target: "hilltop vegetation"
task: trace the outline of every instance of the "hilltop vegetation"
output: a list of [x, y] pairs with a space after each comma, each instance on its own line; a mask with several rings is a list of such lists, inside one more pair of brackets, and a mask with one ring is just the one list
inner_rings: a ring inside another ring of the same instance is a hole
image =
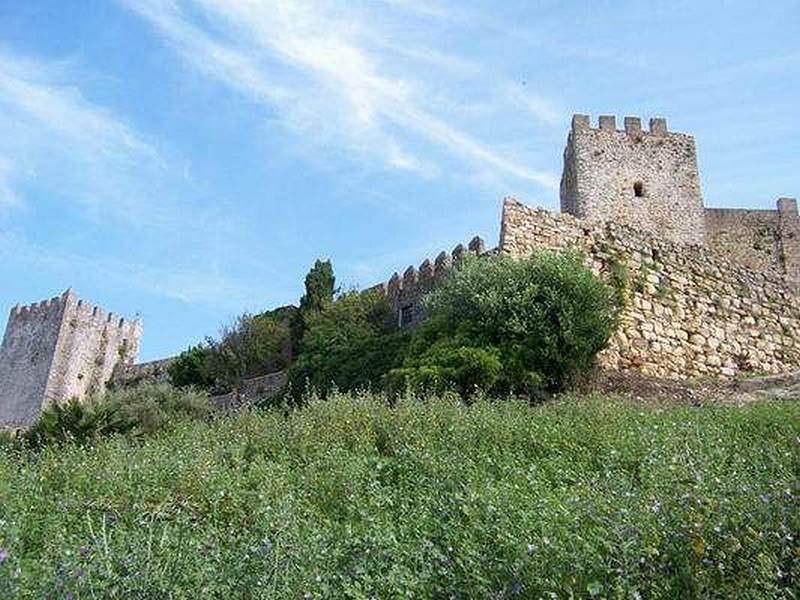
[[275, 311], [240, 318], [233, 326], [224, 329], [219, 340], [208, 339], [205, 345], [187, 349], [171, 367], [172, 382], [180, 387], [190, 384], [218, 391], [230, 388], [243, 379], [289, 366], [291, 394], [296, 402], [309, 386], [323, 394], [332, 389], [347, 391], [370, 389], [399, 393], [409, 388], [435, 393], [454, 391], [468, 396], [477, 392], [493, 395], [514, 394], [532, 395], [562, 389], [593, 364], [596, 354], [605, 347], [616, 325], [617, 295], [573, 253], [556, 254], [544, 251], [521, 261], [497, 254], [462, 259], [423, 301], [427, 319], [413, 331], [397, 330], [397, 306], [392, 306], [384, 294], [375, 291], [338, 293], [331, 263], [318, 261], [305, 278], [306, 291], [297, 310], [280, 315]]
[[531, 407], [527, 402], [476, 400], [470, 406], [456, 398], [400, 398], [392, 408], [383, 396], [333, 394], [324, 402], [309, 399], [304, 409], [287, 414], [277, 408], [213, 419], [180, 417], [169, 430], [147, 436], [116, 435], [89, 445], [49, 445], [39, 452], [12, 448], [0, 453], [0, 597], [52, 598], [334, 598], [445, 597], [449, 598], [574, 597], [659, 598], [715, 597], [794, 598], [800, 581], [798, 475], [799, 470], [800, 403], [766, 402], [743, 407], [649, 408], [608, 398], [568, 399]]

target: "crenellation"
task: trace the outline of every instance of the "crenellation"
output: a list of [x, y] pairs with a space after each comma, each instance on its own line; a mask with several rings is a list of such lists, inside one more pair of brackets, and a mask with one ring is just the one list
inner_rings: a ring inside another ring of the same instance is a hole
[[484, 240], [478, 236], [475, 236], [469, 243], [468, 248], [471, 253], [478, 255], [482, 254], [486, 251], [485, 246]]
[[435, 275], [438, 277], [451, 268], [452, 264], [452, 260], [451, 255], [443, 251], [435, 258]]
[[418, 274], [416, 268], [410, 265], [406, 270], [403, 275], [403, 289], [408, 289], [418, 284]]
[[649, 129], [651, 134], [659, 136], [665, 136], [668, 132], [666, 119], [662, 118], [651, 118], [649, 122]]
[[402, 288], [402, 281], [399, 274], [396, 271], [389, 280], [387, 287], [387, 292], [390, 297], [397, 296]]
[[797, 202], [796, 198], [782, 197], [777, 200], [777, 210], [781, 215], [794, 216], [798, 216], [798, 209]]
[[429, 259], [426, 258], [419, 266], [419, 281], [425, 283], [433, 281], [435, 275], [434, 266]]
[[585, 130], [589, 129], [591, 127], [589, 115], [578, 114], [574, 114], [572, 120], [572, 130], [573, 132]]
[[606, 131], [616, 131], [616, 117], [612, 115], [601, 115], [599, 118], [599, 129]]
[[641, 119], [638, 117], [633, 117], [626, 116], [624, 119], [624, 127], [627, 134], [633, 136], [637, 136], [641, 134], [642, 130]]
[[73, 290], [69, 289], [60, 296], [12, 310], [0, 350], [0, 423], [26, 426], [34, 422], [43, 408], [50, 402], [62, 402], [74, 397], [82, 399], [90, 394], [104, 389], [118, 364], [132, 364], [136, 359], [142, 328], [140, 321], [127, 322], [123, 319], [78, 299]]
[[463, 260], [468, 254], [467, 250], [463, 244], [458, 244], [452, 251], [452, 258], [454, 263]]

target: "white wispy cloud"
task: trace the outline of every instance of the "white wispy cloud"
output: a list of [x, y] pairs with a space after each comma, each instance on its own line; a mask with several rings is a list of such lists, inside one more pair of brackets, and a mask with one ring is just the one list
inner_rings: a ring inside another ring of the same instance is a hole
[[[3, 248], [20, 260], [23, 252], [32, 264], [49, 265], [66, 277], [82, 269], [119, 286], [132, 285], [148, 293], [190, 301], [230, 305], [231, 299], [242, 300], [246, 294], [235, 282], [209, 266], [214, 262], [222, 264], [236, 251], [226, 241], [236, 229], [235, 218], [225, 213], [224, 202], [203, 203], [196, 187], [186, 181], [184, 163], [162, 149], [162, 145], [110, 109], [88, 99], [81, 86], [89, 77], [72, 61], [41, 62], [3, 49], [0, 54], [0, 215], [4, 220], [1, 230]], [[12, 239], [7, 229], [14, 226], [18, 210], [56, 226], [60, 214], [71, 220], [45, 247], [29, 241], [36, 236], [18, 233]], [[139, 245], [118, 253], [109, 245], [94, 245], [92, 239], [97, 235], [124, 245], [134, 234]], [[203, 271], [176, 258], [187, 253], [202, 258]], [[79, 235], [88, 246], [84, 255], [66, 248]], [[146, 265], [165, 256], [173, 256], [169, 268]], [[99, 259], [88, 258], [93, 250]]]
[[[355, 3], [342, 10], [342, 5], [324, 0], [277, 0], [268, 4], [242, 0], [119, 0], [148, 21], [196, 69], [279, 112], [285, 125], [313, 137], [319, 144], [341, 148], [359, 157], [380, 161], [385, 166], [428, 174], [438, 172], [434, 155], [423, 147], [431, 146], [463, 161], [469, 170], [481, 169], [532, 182], [549, 189], [556, 188], [555, 176], [510, 159], [488, 143], [434, 110], [429, 99], [434, 96], [430, 81], [391, 68], [391, 58], [399, 55], [414, 61], [414, 47], [397, 42], [374, 42], [386, 35]], [[396, 0], [387, 3], [434, 18], [443, 14], [442, 5]], [[445, 71], [449, 66], [462, 71], [465, 63], [440, 52], [420, 60]], [[553, 115], [540, 105], [530, 105], [531, 112], [549, 122]]]
[[151, 187], [157, 179], [167, 177], [167, 162], [155, 145], [122, 118], [106, 108], [88, 100], [72, 80], [80, 79], [70, 62], [41, 62], [0, 49], [0, 182], [3, 195], [19, 205], [26, 199], [14, 182], [21, 184], [32, 181], [51, 192], [53, 196], [71, 201], [96, 218], [109, 218], [123, 222], [147, 225], [168, 219], [168, 207], [154, 200]]

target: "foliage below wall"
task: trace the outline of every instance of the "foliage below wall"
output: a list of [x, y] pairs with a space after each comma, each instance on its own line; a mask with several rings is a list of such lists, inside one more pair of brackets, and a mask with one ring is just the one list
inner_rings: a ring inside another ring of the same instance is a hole
[[90, 447], [71, 445], [46, 449], [38, 454], [0, 450], [0, 593], [2, 598], [389, 598], [400, 597], [515, 598], [566, 597], [671, 598], [793, 598], [800, 583], [800, 558], [796, 538], [800, 525], [797, 479], [800, 403], [767, 402], [746, 407], [652, 408], [603, 398], [558, 402], [531, 409], [527, 403], [481, 401], [468, 407], [458, 400], [407, 397], [390, 408], [385, 397], [333, 395], [326, 403], [313, 403], [287, 417], [279, 410], [242, 414], [232, 418], [179, 423], [171, 432], [138, 441], [119, 436]]

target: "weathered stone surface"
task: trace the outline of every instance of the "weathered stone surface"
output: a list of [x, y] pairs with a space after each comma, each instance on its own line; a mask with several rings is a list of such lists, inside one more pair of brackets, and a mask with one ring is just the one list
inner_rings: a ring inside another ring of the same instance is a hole
[[539, 249], [561, 250], [574, 247], [586, 255], [586, 264], [610, 281], [611, 272], [623, 265], [628, 274], [625, 286], [627, 302], [621, 318], [620, 332], [612, 338], [610, 347], [599, 356], [602, 366], [665, 377], [680, 378], [703, 376], [730, 378], [742, 371], [780, 373], [800, 368], [800, 301], [784, 274], [772, 267], [757, 271], [702, 246], [681, 244], [639, 231], [633, 227], [610, 222], [594, 222], [527, 206], [508, 198], [504, 203], [499, 251], [515, 257], [524, 257]]
[[682, 133], [668, 132], [665, 119], [652, 119], [649, 133], [642, 131], [639, 118], [625, 118], [625, 130], [617, 130], [614, 117], [602, 116], [597, 129], [591, 127], [587, 115], [572, 124], [564, 155], [564, 168], [561, 183], [561, 210], [579, 218], [628, 224], [661, 237], [684, 243], [702, 244], [704, 240], [703, 202], [693, 136]]
[[81, 398], [92, 392], [104, 389], [118, 365], [134, 364], [137, 355], [142, 328], [141, 320], [130, 321], [79, 300], [70, 289], [61, 296], [32, 305], [12, 308], [0, 352], [0, 423], [17, 426], [26, 426], [35, 422], [42, 408], [52, 402], [62, 402], [72, 397]]

